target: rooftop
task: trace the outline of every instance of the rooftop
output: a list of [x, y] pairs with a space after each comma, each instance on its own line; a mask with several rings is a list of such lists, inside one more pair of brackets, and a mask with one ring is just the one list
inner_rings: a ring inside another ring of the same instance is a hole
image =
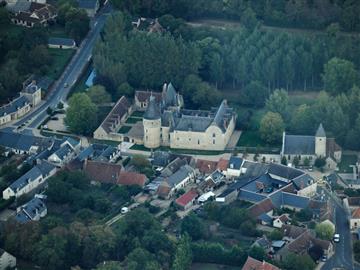
[[74, 40], [73, 39], [63, 38], [51, 37], [50, 39], [49, 37], [48, 43], [49, 45], [64, 46], [75, 46], [76, 44]]
[[179, 205], [184, 207], [185, 206], [199, 195], [198, 194], [196, 191], [197, 190], [190, 190], [178, 198], [176, 199], [176, 203]]
[[243, 270], [280, 270], [279, 268], [271, 264], [264, 261], [260, 261], [248, 256], [248, 257], [242, 269]]

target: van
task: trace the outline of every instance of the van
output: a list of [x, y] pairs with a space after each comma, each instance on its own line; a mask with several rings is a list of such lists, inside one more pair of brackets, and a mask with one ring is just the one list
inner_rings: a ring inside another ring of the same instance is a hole
[[129, 212], [129, 208], [127, 207], [122, 207], [121, 210], [121, 214], [125, 214]]

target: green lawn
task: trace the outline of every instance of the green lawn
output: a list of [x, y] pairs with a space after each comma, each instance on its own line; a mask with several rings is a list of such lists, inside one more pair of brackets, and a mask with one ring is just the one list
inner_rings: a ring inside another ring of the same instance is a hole
[[125, 123], [130, 124], [134, 124], [140, 121], [142, 121], [142, 118], [133, 117], [129, 117], [126, 121]]
[[266, 146], [266, 143], [261, 139], [258, 131], [253, 131], [247, 130], [249, 131], [243, 131], [237, 144], [237, 146], [253, 147], [260, 146]]
[[134, 111], [131, 116], [134, 117], [138, 117], [142, 118], [144, 114], [144, 112], [140, 111]]
[[352, 173], [353, 171], [352, 167], [348, 167], [351, 165], [355, 165], [357, 161], [357, 156], [355, 155], [342, 155], [342, 159], [340, 164], [339, 165], [339, 172], [342, 173]]
[[49, 27], [49, 37], [67, 38], [69, 38], [68, 34], [65, 31], [65, 27], [63, 27], [57, 24], [56, 24]]
[[123, 134], [128, 133], [126, 132], [130, 131], [131, 127], [129, 126], [123, 126], [119, 129], [118, 133]]
[[51, 49], [50, 48], [48, 49], [51, 59], [52, 57], [52, 62], [49, 68], [49, 72], [46, 75], [51, 78], [55, 80], [57, 80], [61, 75], [64, 69], [68, 63], [75, 52], [75, 50], [52, 49]]

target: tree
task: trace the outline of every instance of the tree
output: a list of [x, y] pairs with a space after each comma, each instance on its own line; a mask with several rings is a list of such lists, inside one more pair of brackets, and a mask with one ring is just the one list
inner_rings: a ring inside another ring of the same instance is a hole
[[111, 97], [109, 93], [107, 92], [106, 91], [105, 87], [104, 87], [100, 85], [96, 85], [91, 87], [90, 87], [87, 92], [87, 94], [90, 98], [93, 103], [96, 104], [101, 104], [110, 103], [111, 101]]
[[289, 270], [311, 270], [315, 269], [316, 266], [314, 262], [309, 255], [297, 255], [293, 253], [291, 253], [287, 255], [284, 260], [283, 266], [282, 268]]
[[251, 31], [256, 27], [258, 23], [255, 12], [250, 8], [252, 7], [248, 7], [242, 14], [241, 19], [241, 23], [247, 28]]
[[316, 167], [320, 169], [321, 169], [326, 165], [326, 161], [325, 158], [320, 157], [316, 158], [316, 159], [314, 163], [315, 167]]
[[286, 156], [283, 156], [281, 159], [281, 164], [283, 165], [287, 165], [287, 160]]
[[190, 213], [192, 214], [186, 216], [183, 220], [181, 224], [181, 230], [182, 234], [187, 233], [194, 241], [203, 238], [205, 234], [205, 229], [204, 225], [200, 219], [193, 213]]
[[[141, 248], [136, 248], [128, 255], [126, 259], [127, 269], [132, 270], [146, 270], [159, 269], [160, 267], [155, 260], [153, 255], [149, 252], [148, 251]], [[154, 266], [158, 266], [155, 269]]]
[[310, 165], [310, 161], [308, 157], [305, 157], [303, 163], [304, 166], [308, 167]]
[[316, 225], [315, 230], [317, 237], [318, 237], [324, 240], [328, 240], [330, 241], [332, 239], [335, 232], [335, 231], [332, 225], [327, 223], [320, 223]]
[[71, 131], [78, 134], [90, 135], [97, 126], [97, 107], [86, 94], [82, 93], [77, 93], [70, 98], [68, 102], [69, 106], [66, 112], [65, 122], [68, 126]]
[[68, 35], [72, 38], [79, 44], [81, 40], [85, 37], [88, 32], [90, 28], [90, 20], [85, 11], [85, 10], [80, 9], [72, 8], [71, 7], [66, 14], [65, 19], [66, 23], [65, 24], [65, 29]]
[[3, 6], [1, 6], [0, 9], [0, 25], [5, 26], [3, 25], [8, 25], [10, 22], [10, 18], [8, 10]]
[[288, 93], [283, 89], [276, 89], [270, 96], [268, 100], [266, 100], [266, 109], [271, 112], [278, 113], [282, 116], [283, 119], [288, 119], [289, 113], [288, 97]]
[[239, 103], [246, 105], [253, 105], [257, 107], [262, 107], [265, 103], [268, 93], [267, 89], [258, 81], [251, 81], [250, 83], [245, 86], [240, 97]]
[[127, 83], [123, 83], [117, 88], [116, 93], [116, 97], [119, 98], [124, 95], [126, 96], [130, 96], [132, 97], [134, 93], [134, 89], [126, 82]]
[[324, 254], [324, 251], [322, 247], [318, 245], [315, 245], [311, 247], [308, 252], [310, 256], [315, 262], [321, 259], [321, 258]]
[[335, 95], [339, 94], [343, 92], [348, 92], [353, 86], [353, 85], [357, 83], [358, 74], [353, 63], [347, 60], [341, 59], [336, 57], [329, 60], [328, 62], [324, 67], [323, 82], [324, 80], [324, 88], [332, 94]]
[[253, 248], [252, 246], [249, 252], [249, 256], [251, 256], [251, 257], [256, 259], [260, 261], [263, 261], [265, 258], [265, 254], [266, 256], [265, 250], [261, 247], [257, 246], [253, 246]]
[[299, 164], [300, 162], [300, 160], [298, 156], [295, 156], [293, 160], [293, 164], [296, 168]]
[[282, 132], [284, 131], [284, 123], [282, 118], [280, 114], [278, 113], [269, 112], [264, 115], [264, 116], [261, 121], [260, 126], [260, 135], [263, 140], [267, 143], [271, 144], [278, 143], [281, 141]]
[[269, 238], [274, 241], [275, 240], [282, 240], [283, 236], [283, 235], [282, 231], [275, 229], [270, 233]]
[[310, 106], [306, 104], [303, 104], [298, 107], [292, 115], [291, 124], [291, 130], [296, 134], [304, 134], [308, 135], [313, 134], [314, 128], [315, 128], [314, 123], [313, 117], [312, 110]]
[[175, 270], [186, 270], [190, 268], [192, 261], [192, 253], [191, 249], [190, 242], [191, 241], [189, 236], [185, 234], [180, 240], [178, 244], [172, 269]]

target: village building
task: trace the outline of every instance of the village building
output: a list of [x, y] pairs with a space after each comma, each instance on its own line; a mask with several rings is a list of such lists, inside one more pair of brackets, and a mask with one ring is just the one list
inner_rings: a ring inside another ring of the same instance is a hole
[[45, 204], [41, 198], [35, 197], [27, 203], [17, 208], [17, 213], [15, 218], [18, 222], [22, 223], [26, 223], [30, 221], [39, 221], [39, 220], [47, 215], [47, 208]]
[[72, 49], [76, 48], [76, 44], [75, 40], [66, 38], [62, 38], [51, 37], [48, 41], [48, 46], [49, 48], [62, 49]]
[[100, 1], [98, 0], [78, 0], [78, 4], [79, 8], [85, 10], [87, 14], [90, 18], [94, 17], [98, 11], [100, 7]]
[[287, 214], [283, 214], [279, 216], [275, 218], [274, 217], [273, 223], [273, 227], [278, 228], [282, 228], [282, 226], [289, 223], [290, 221], [290, 220]]
[[3, 199], [6, 200], [10, 199], [12, 197], [18, 198], [21, 196], [30, 192], [41, 185], [50, 177], [56, 173], [56, 167], [46, 161], [42, 161], [42, 162], [34, 167], [22, 176], [15, 181], [8, 187], [3, 191]]
[[15, 257], [9, 253], [2, 249], [0, 249], [0, 270], [4, 270], [11, 269], [16, 267], [16, 257]]
[[8, 10], [13, 13], [11, 20], [14, 24], [26, 27], [33, 27], [37, 25], [47, 26], [51, 22], [55, 21], [57, 14], [56, 8], [49, 4], [32, 1], [18, 1], [15, 3], [7, 6]]
[[188, 210], [192, 206], [194, 205], [196, 198], [198, 195], [197, 191], [192, 189], [191, 190], [185, 193], [175, 200], [175, 203], [177, 207], [184, 211]]
[[294, 158], [298, 158], [300, 164], [303, 164], [306, 158], [310, 164], [314, 164], [315, 160], [318, 158], [326, 158], [326, 167], [329, 169], [336, 169], [337, 165], [341, 160], [342, 154], [342, 150], [340, 146], [336, 143], [334, 138], [327, 138], [325, 131], [322, 124], [320, 124], [315, 135], [316, 136], [294, 135], [289, 135], [284, 132], [283, 135], [282, 144], [281, 157], [285, 157], [289, 163], [293, 163]]
[[260, 261], [248, 256], [248, 257], [243, 267], [242, 266], [242, 270], [279, 270], [281, 269], [269, 263], [264, 261]]
[[19, 96], [7, 104], [0, 107], [0, 126], [15, 120], [19, 119], [28, 113], [31, 109], [33, 107], [37, 106], [41, 101], [41, 89], [36, 83], [36, 81], [32, 81], [23, 84], [23, 89], [20, 93]]

